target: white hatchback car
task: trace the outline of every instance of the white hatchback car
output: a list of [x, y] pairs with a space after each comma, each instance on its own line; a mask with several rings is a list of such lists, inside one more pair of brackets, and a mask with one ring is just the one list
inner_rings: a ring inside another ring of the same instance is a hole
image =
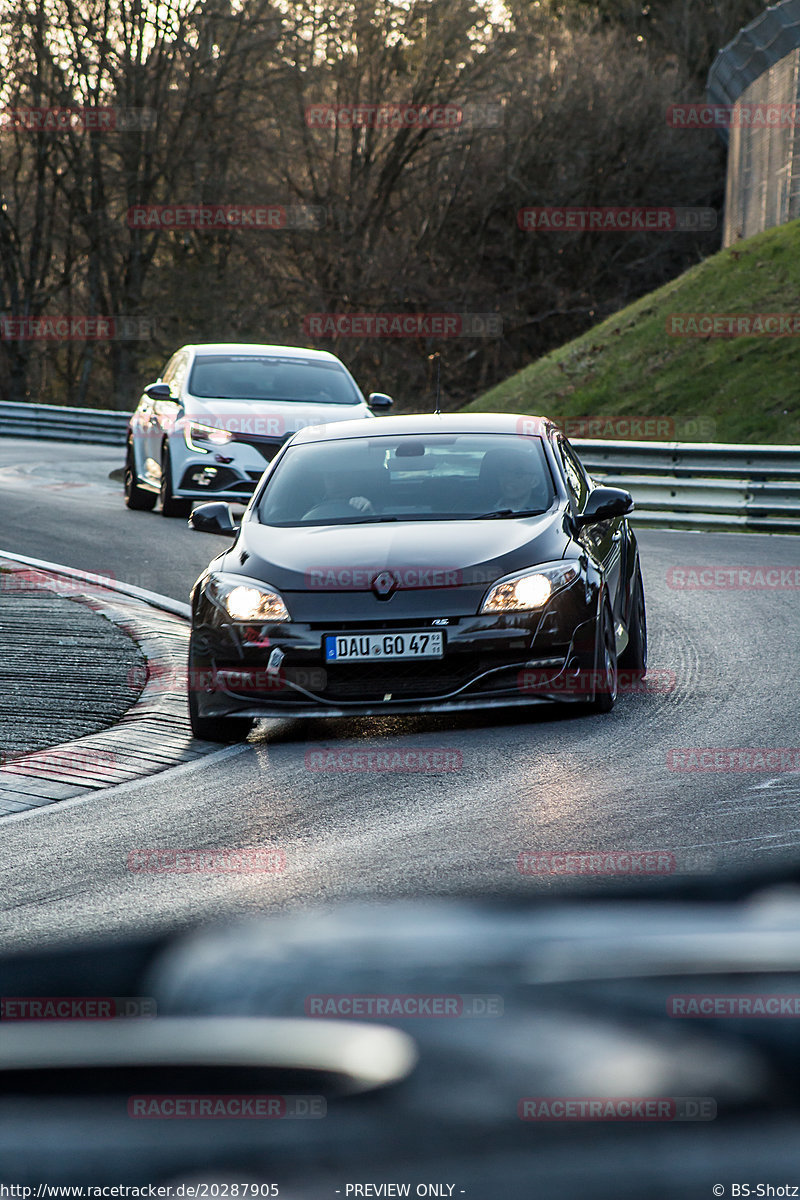
[[302, 427], [368, 417], [392, 407], [392, 398], [382, 393], [371, 393], [367, 401], [343, 363], [330, 352], [294, 347], [232, 343], [188, 345], [173, 354], [159, 380], [147, 387], [129, 421], [125, 473], [125, 499], [129, 509], [153, 510], [160, 495], [162, 515], [169, 517], [188, 516], [195, 501], [210, 499], [247, 503], [263, 472], [285, 442]]

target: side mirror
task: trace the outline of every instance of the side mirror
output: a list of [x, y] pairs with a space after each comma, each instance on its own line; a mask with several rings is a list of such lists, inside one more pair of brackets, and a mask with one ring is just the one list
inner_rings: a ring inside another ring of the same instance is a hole
[[162, 382], [157, 382], [147, 386], [144, 390], [144, 394], [154, 401], [163, 400], [168, 400], [172, 399], [172, 395], [170, 385]]
[[634, 507], [633, 499], [629, 492], [622, 489], [601, 486], [595, 488], [588, 497], [584, 510], [573, 519], [578, 529], [605, 521], [624, 516], [631, 512]]
[[377, 392], [372, 392], [368, 397], [367, 403], [369, 408], [374, 412], [386, 412], [393, 406], [394, 402], [393, 398], [386, 394]]
[[188, 523], [191, 529], [199, 532], [231, 537], [238, 533], [238, 527], [235, 522], [229, 505], [221, 502], [211, 502], [200, 505], [191, 512]]

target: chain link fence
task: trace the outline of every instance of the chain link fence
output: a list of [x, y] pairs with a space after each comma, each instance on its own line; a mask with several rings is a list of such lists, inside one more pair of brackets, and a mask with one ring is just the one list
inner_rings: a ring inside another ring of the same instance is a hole
[[717, 56], [708, 77], [708, 99], [720, 108], [716, 125], [729, 147], [723, 245], [728, 246], [739, 240], [800, 217], [800, 0], [786, 0], [770, 8], [744, 29]]

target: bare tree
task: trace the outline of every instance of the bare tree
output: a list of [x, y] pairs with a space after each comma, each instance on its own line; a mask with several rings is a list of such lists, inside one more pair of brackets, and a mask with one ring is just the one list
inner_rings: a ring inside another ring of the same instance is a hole
[[[80, 109], [111, 109], [112, 128], [96, 128], [79, 135], [37, 135], [37, 142], [59, 167], [58, 193], [44, 194], [45, 181], [40, 182], [42, 221], [53, 221], [60, 212], [71, 230], [65, 240], [81, 258], [60, 274], [70, 279], [73, 297], [80, 291], [88, 313], [152, 317], [146, 308], [145, 285], [163, 240], [161, 229], [130, 228], [126, 213], [134, 205], [190, 203], [205, 200], [201, 189], [224, 170], [228, 130], [251, 119], [255, 101], [249, 83], [252, 66], [263, 59], [264, 39], [274, 42], [277, 16], [269, 0], [251, 0], [236, 12], [222, 1], [187, 3], [183, 0], [90, 0], [77, 5], [71, 0], [47, 0], [29, 12], [22, 8], [14, 24], [15, 37], [34, 68], [24, 80], [35, 104], [67, 104]], [[125, 339], [110, 342], [110, 377], [107, 404], [129, 407], [141, 347]], [[9, 237], [29, 246], [17, 255], [29, 277], [28, 288], [36, 286], [36, 266], [51, 267], [41, 233], [20, 233], [25, 228], [18, 208]], [[85, 397], [96, 348], [86, 346], [78, 398]], [[45, 305], [59, 283], [51, 272], [39, 306]]]
[[[365, 384], [389, 388], [411, 407], [426, 402], [432, 351], [444, 352], [445, 404], [454, 406], [717, 248], [715, 234], [527, 234], [517, 227], [517, 211], [528, 205], [721, 205], [724, 156], [712, 133], [685, 133], [666, 126], [667, 105], [695, 93], [697, 62], [681, 59], [676, 11], [660, 0], [636, 16], [625, 0], [531, 4], [509, 0], [507, 18], [489, 17], [487, 6], [465, 0], [338, 0], [324, 6], [312, 0], [39, 0], [12, 11], [0, 2], [5, 31], [7, 93], [17, 101], [153, 112], [150, 128], [0, 138], [4, 208], [0, 210], [2, 308], [147, 316], [155, 331], [148, 341], [0, 347], [0, 360], [21, 399], [34, 387], [52, 399], [128, 407], [176, 344], [203, 340], [307, 341], [302, 319], [312, 312], [492, 312], [502, 316], [502, 337], [441, 340], [326, 339], [323, 344], [345, 357]], [[303, 205], [312, 216], [307, 226], [273, 231], [131, 228], [126, 219], [131, 206], [198, 203]], [[457, 106], [465, 118], [454, 124], [309, 121], [310, 107], [395, 104]], [[745, 0], [697, 4], [707, 46]]]
[[64, 205], [66, 166], [65, 145], [77, 136], [69, 129], [57, 134], [31, 125], [30, 115], [59, 99], [59, 81], [50, 58], [48, 46], [50, 31], [45, 11], [23, 1], [19, 7], [0, 7], [0, 42], [5, 70], [0, 83], [0, 107], [3, 111], [0, 127], [0, 317], [5, 319], [0, 332], [0, 384], [4, 398], [20, 401], [28, 398], [27, 380], [35, 344], [14, 323], [39, 317], [55, 297], [61, 295], [75, 266], [76, 251]]

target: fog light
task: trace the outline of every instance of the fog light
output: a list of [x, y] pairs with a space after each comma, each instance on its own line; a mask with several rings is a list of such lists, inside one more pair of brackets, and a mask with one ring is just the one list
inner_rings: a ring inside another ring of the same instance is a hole
[[201, 487], [209, 486], [213, 481], [218, 473], [218, 468], [214, 467], [206, 467], [192, 473], [191, 478], [192, 482]]

